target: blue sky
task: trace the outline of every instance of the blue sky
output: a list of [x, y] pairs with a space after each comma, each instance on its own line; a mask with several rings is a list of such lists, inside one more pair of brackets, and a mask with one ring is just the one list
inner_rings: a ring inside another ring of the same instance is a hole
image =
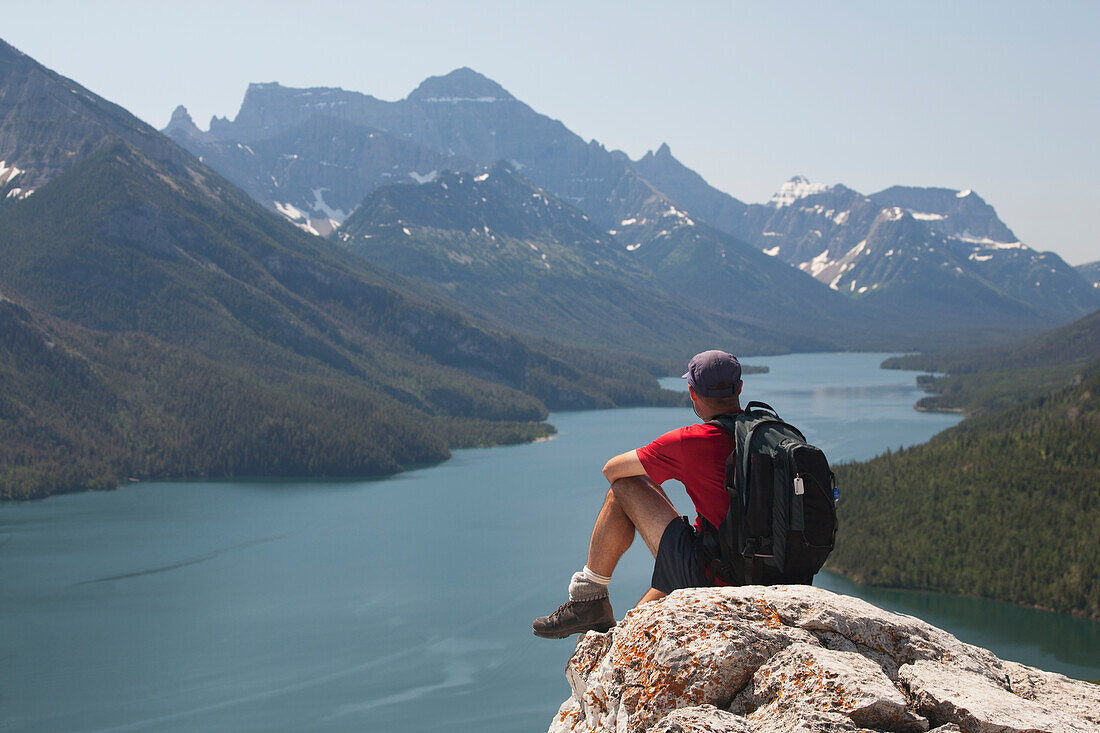
[[38, 0], [4, 8], [0, 38], [161, 128], [177, 104], [185, 104], [203, 129], [212, 115], [234, 117], [249, 81], [277, 81], [290, 86], [340, 86], [388, 99], [402, 98], [424, 78], [467, 65], [492, 78], [538, 111], [561, 120], [578, 134], [637, 157], [662, 143], [714, 185], [747, 202], [762, 201], [794, 174], [871, 193], [894, 184], [972, 188], [990, 202], [1022, 241], [1039, 250], [1055, 250], [1072, 264], [1100, 259], [1100, 238], [1089, 214], [1100, 200], [1100, 3], [1094, 2], [889, 2], [786, 3], [736, 2], [384, 2], [160, 2]]

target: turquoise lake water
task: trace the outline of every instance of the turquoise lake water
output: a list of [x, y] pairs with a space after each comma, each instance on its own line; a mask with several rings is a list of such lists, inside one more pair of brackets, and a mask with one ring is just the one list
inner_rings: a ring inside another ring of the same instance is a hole
[[[599, 472], [605, 459], [695, 418], [687, 408], [637, 408], [553, 414], [559, 433], [549, 442], [460, 452], [445, 464], [376, 481], [303, 481], [163, 482], [131, 485], [115, 492], [68, 495], [32, 503], [0, 505], [0, 731], [543, 731], [569, 690], [562, 673], [574, 643], [536, 639], [529, 621], [561, 604], [569, 575], [583, 564], [591, 524], [607, 486]], [[770, 365], [770, 374], [746, 376], [745, 398], [768, 401], [836, 460], [868, 458], [888, 448], [920, 442], [957, 421], [956, 416], [915, 413], [914, 373], [879, 370], [882, 355], [832, 354], [759, 358], [746, 362]], [[1100, 678], [1100, 624], [983, 600], [861, 587], [823, 573], [816, 584], [926, 619], [1007, 658], [1079, 677]], [[652, 560], [639, 540], [620, 564], [611, 587], [616, 612], [621, 616], [647, 588]], [[691, 510], [682, 489], [669, 492], [684, 514]]]

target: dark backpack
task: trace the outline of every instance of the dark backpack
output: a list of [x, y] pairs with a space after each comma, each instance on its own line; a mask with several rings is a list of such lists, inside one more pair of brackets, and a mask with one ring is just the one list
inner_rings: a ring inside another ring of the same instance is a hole
[[798, 429], [780, 419], [776, 411], [762, 402], [750, 402], [742, 414], [720, 416], [707, 422], [735, 437], [735, 450], [727, 459], [725, 484], [731, 500], [727, 517], [717, 528], [701, 517], [702, 531], [697, 555], [706, 576], [712, 580], [716, 575], [732, 585], [791, 583], [809, 584], [834, 546], [837, 527], [835, 478], [822, 451], [809, 443]]

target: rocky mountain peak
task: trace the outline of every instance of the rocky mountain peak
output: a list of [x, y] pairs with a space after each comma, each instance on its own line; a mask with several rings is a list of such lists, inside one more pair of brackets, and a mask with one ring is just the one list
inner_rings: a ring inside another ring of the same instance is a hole
[[440, 102], [447, 103], [470, 102], [497, 102], [514, 100], [514, 97], [496, 82], [467, 67], [462, 67], [445, 75], [426, 78], [406, 99], [426, 103]]
[[643, 165], [651, 164], [655, 162], [666, 163], [676, 161], [667, 142], [662, 142], [656, 151], [651, 150], [647, 151], [643, 157], [638, 162], [639, 165]]
[[995, 210], [974, 191], [932, 187], [894, 186], [869, 196], [876, 203], [885, 206], [899, 206], [909, 211], [914, 217], [927, 223], [932, 229], [974, 244], [992, 244], [997, 243], [1007, 245], [1018, 243], [1017, 237], [998, 217]]
[[274, 91], [280, 89], [281, 87], [280, 83], [276, 81], [270, 82], [250, 82], [246, 91], [246, 95], [250, 92]]
[[278, 97], [285, 88], [281, 86], [278, 82], [253, 82], [248, 85], [242, 102], [241, 109], [242, 112], [250, 107], [261, 106], [266, 104], [270, 104], [273, 99]]
[[189, 124], [194, 125], [193, 120], [186, 107], [181, 104], [176, 107], [172, 112], [169, 124], [170, 125], [174, 123], [179, 124]]
[[123, 139], [155, 161], [180, 161], [181, 150], [147, 125], [120, 107], [94, 94], [76, 82], [52, 71], [5, 42], [0, 42], [0, 178], [4, 181], [0, 196], [23, 198], [89, 155], [106, 139]]
[[783, 184], [775, 194], [769, 199], [768, 205], [778, 208], [782, 208], [790, 205], [802, 198], [827, 191], [829, 187], [825, 184], [811, 182], [804, 176], [796, 175]]
[[182, 134], [191, 136], [201, 134], [188, 111], [184, 105], [178, 105], [173, 112], [169, 122], [164, 131], [170, 135]]

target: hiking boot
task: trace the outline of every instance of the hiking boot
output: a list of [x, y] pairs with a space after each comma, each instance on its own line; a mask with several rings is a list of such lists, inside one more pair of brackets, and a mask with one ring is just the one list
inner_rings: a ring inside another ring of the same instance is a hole
[[608, 597], [604, 596], [595, 600], [581, 601], [570, 600], [561, 606], [552, 614], [535, 619], [533, 623], [533, 634], [543, 638], [564, 638], [576, 633], [582, 633], [592, 630], [602, 633], [607, 631], [616, 625], [614, 614]]

